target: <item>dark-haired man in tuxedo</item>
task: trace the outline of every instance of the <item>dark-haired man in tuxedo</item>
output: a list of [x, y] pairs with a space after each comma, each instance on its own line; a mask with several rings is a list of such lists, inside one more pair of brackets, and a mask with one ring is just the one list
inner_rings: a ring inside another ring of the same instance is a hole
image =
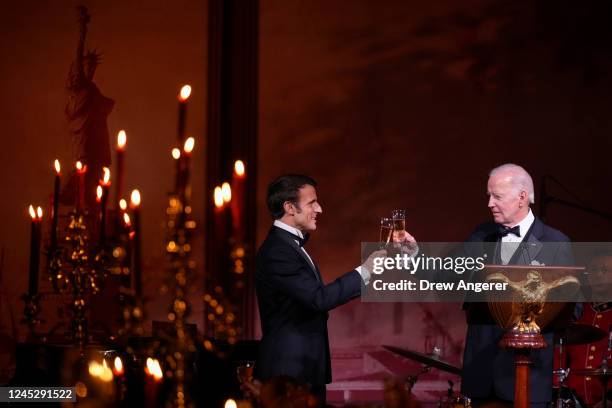
[[360, 295], [362, 282], [368, 284], [372, 257], [385, 255], [384, 250], [373, 253], [365, 264], [346, 273], [329, 284], [325, 284], [315, 263], [304, 247], [310, 233], [316, 229], [317, 218], [323, 212], [315, 190], [316, 183], [311, 177], [300, 175], [284, 175], [269, 184], [267, 195], [267, 205], [274, 222], [267, 237], [259, 249], [256, 260], [256, 288], [263, 336], [261, 340], [259, 356], [255, 366], [255, 377], [262, 381], [281, 375], [290, 376], [301, 382], [310, 384], [311, 390], [321, 405], [325, 405], [326, 384], [331, 382], [331, 361], [327, 327], [328, 311]]
[[[514, 265], [572, 265], [573, 257], [568, 237], [559, 231], [548, 226], [533, 215], [530, 206], [535, 200], [532, 178], [523, 167], [513, 164], [504, 164], [492, 170], [489, 174], [487, 185], [488, 204], [493, 220], [477, 226], [457, 255], [475, 257], [486, 254], [493, 264]], [[512, 352], [497, 346], [503, 332], [491, 316], [486, 303], [465, 303], [464, 307], [468, 326], [464, 353], [461, 392], [473, 400], [474, 405], [482, 405], [492, 402], [511, 403], [514, 398], [515, 373]], [[531, 352], [532, 365], [530, 369], [530, 403], [532, 407], [544, 407], [551, 400], [553, 361], [553, 333], [542, 333], [549, 347]], [[403, 241], [411, 248], [416, 248], [416, 240], [407, 233]]]

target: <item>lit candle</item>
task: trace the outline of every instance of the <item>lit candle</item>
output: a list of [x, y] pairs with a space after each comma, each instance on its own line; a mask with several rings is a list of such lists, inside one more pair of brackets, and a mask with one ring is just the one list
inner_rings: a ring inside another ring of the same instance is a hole
[[76, 164], [77, 181], [77, 185], [76, 204], [77, 210], [81, 210], [83, 208], [85, 200], [84, 201], [85, 193], [85, 175], [87, 170], [87, 166], [82, 163], [81, 161], [77, 161]]
[[180, 196], [183, 206], [187, 205], [186, 204], [186, 189], [189, 183], [190, 173], [190, 159], [194, 148], [195, 140], [193, 137], [188, 137], [185, 141], [183, 148], [183, 153], [180, 160], [182, 162], [180, 167], [181, 169], [180, 193], [179, 191]]
[[172, 156], [175, 161], [175, 192], [176, 194], [180, 194], [181, 188], [181, 179], [182, 175], [181, 170], [181, 150], [178, 148], [173, 148], [171, 152]]
[[127, 136], [125, 130], [120, 130], [117, 135], [117, 143], [116, 150], [117, 164], [116, 173], [115, 204], [118, 202], [122, 194], [123, 183], [124, 179], [124, 162], [125, 148], [127, 141]]
[[58, 215], [58, 211], [60, 188], [60, 162], [56, 159], [54, 162], [54, 166], [56, 173], [54, 185], [54, 190], [52, 208], [52, 224], [50, 234], [50, 242], [51, 250], [55, 250], [57, 246], [57, 237]]
[[[215, 229], [214, 227], [215, 235], [215, 239], [221, 240], [225, 240], [226, 219], [225, 204], [224, 196], [223, 191], [221, 186], [217, 186], [214, 190], [213, 197], [213, 201], [215, 206], [214, 210], [215, 218]], [[230, 197], [231, 195], [231, 189], [230, 191]]]
[[191, 85], [184, 85], [181, 89], [178, 96], [179, 105], [178, 118], [178, 139], [179, 145], [183, 144], [184, 137], [185, 131], [186, 113], [187, 109], [187, 102], [191, 94]]
[[243, 240], [243, 225], [245, 189], [246, 172], [244, 162], [241, 160], [237, 160], [234, 165], [234, 170], [232, 178], [231, 191], [233, 198], [231, 201], [230, 206], [232, 218], [233, 233], [235, 238], [240, 242]]
[[122, 361], [120, 357], [118, 356], [116, 356], [114, 360], [113, 367], [113, 372], [115, 376], [121, 376], [124, 374], [124, 370]]
[[145, 380], [145, 407], [155, 407], [159, 406], [157, 399], [158, 399], [158, 393], [160, 384], [163, 379], [163, 373], [159, 361], [156, 359], [151, 358], [147, 358], [146, 362], [146, 366], [144, 370], [146, 375]]
[[[123, 230], [127, 235], [126, 252], [126, 256], [124, 260], [123, 266], [127, 268], [128, 274], [122, 269], [122, 277], [121, 281], [123, 286], [127, 288], [132, 288], [131, 278], [133, 274], [132, 269], [132, 261], [133, 231], [131, 231], [131, 220], [128, 213], [124, 212], [122, 219], [123, 221]], [[123, 199], [119, 202], [125, 203], [124, 211], [127, 207], [127, 203]]]
[[37, 294], [38, 290], [38, 278], [40, 255], [41, 231], [42, 211], [42, 207], [37, 207], [36, 212], [31, 204], [29, 207], [29, 212], [32, 219], [31, 228], [30, 256], [30, 260], [28, 294], [33, 295]]
[[140, 209], [141, 197], [138, 190], [133, 190], [131, 194], [131, 201], [130, 205], [133, 212], [133, 228], [134, 232], [133, 253], [133, 266], [134, 286], [136, 295], [140, 297], [142, 294], [142, 281], [141, 258], [141, 240], [140, 217]]
[[106, 236], [106, 210], [108, 199], [110, 184], [111, 184], [110, 179], [111, 174], [109, 167], [103, 167], [103, 176], [98, 187], [101, 189], [100, 206], [100, 244], [101, 246], [105, 244]]

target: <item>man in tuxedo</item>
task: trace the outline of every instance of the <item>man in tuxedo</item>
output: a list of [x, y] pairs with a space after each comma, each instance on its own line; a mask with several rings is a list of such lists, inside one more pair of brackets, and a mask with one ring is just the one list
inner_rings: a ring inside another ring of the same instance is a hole
[[[529, 206], [535, 202], [532, 177], [521, 167], [514, 164], [505, 164], [491, 170], [487, 185], [488, 205], [494, 221], [478, 225], [456, 254], [458, 256], [479, 257], [486, 253], [492, 264], [531, 265], [572, 265], [573, 257], [568, 237], [559, 231], [548, 226], [534, 216]], [[503, 332], [493, 319], [486, 303], [464, 303], [468, 325], [464, 353], [461, 393], [473, 399], [474, 406], [492, 402], [511, 403], [514, 398], [515, 373], [512, 352], [497, 346]], [[553, 360], [553, 333], [542, 333], [549, 347], [531, 352], [533, 364], [530, 368], [530, 398], [532, 407], [543, 407], [551, 400]], [[404, 240], [411, 249], [416, 247], [416, 240], [407, 233]]]
[[368, 284], [373, 256], [384, 256], [384, 250], [373, 253], [365, 264], [346, 273], [331, 283], [325, 284], [315, 262], [304, 247], [311, 232], [316, 229], [317, 219], [322, 212], [322, 208], [318, 201], [315, 187], [316, 183], [312, 178], [301, 175], [285, 175], [272, 182], [268, 187], [267, 198], [268, 209], [274, 221], [268, 235], [257, 253], [255, 280], [263, 336], [260, 343], [259, 357], [255, 366], [255, 377], [262, 381], [281, 375], [290, 376], [301, 382], [310, 384], [311, 390], [321, 405], [325, 405], [326, 384], [331, 382], [331, 368], [330, 351], [327, 328], [328, 311], [360, 295], [362, 282]]

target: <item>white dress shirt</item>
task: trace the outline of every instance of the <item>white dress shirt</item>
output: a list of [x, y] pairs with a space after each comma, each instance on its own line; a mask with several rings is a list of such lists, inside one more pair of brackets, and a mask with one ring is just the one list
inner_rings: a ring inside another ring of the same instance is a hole
[[526, 234], [529, 230], [534, 222], [535, 218], [530, 208], [529, 211], [525, 218], [517, 224], [510, 226], [511, 227], [519, 226], [520, 237], [513, 234], [507, 234], [501, 238], [501, 243], [502, 241], [500, 256], [501, 254], [501, 260], [503, 265], [507, 265], [516, 250], [521, 242], [523, 241]]
[[[283, 222], [278, 219], [274, 221], [273, 225], [301, 238], [301, 239], [305, 239], [302, 231], [294, 227], [290, 226]], [[366, 286], [369, 282], [370, 278], [370, 274], [367, 269], [361, 266], [355, 268], [360, 275]], [[300, 246], [301, 249], [309, 260], [315, 271], [316, 271], [316, 267], [312, 259], [303, 246]], [[299, 245], [299, 240], [294, 241]]]

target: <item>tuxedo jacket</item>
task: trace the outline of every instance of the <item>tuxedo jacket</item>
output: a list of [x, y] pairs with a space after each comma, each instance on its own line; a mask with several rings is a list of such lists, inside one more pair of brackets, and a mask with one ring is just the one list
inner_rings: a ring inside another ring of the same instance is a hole
[[328, 311], [360, 295], [362, 281], [359, 273], [355, 270], [346, 273], [328, 285], [324, 284], [318, 268], [310, 262], [307, 256], [298, 244], [294, 235], [274, 225], [257, 253], [255, 278], [262, 332], [258, 359], [255, 365], [255, 377], [263, 381], [278, 375], [288, 375], [302, 382], [317, 386], [331, 382], [331, 364], [327, 325]]
[[[497, 346], [504, 332], [495, 322], [490, 314], [486, 303], [471, 303], [464, 305], [468, 326], [463, 360], [462, 393], [472, 398], [484, 398], [493, 395], [511, 402], [514, 398], [514, 387], [515, 371], [512, 352]], [[524, 245], [518, 248], [509, 261], [509, 265], [522, 265], [537, 264], [549, 266], [568, 266], [573, 264], [572, 250], [568, 237], [559, 231], [548, 226], [536, 218], [523, 240]], [[531, 356], [533, 364], [530, 368], [530, 402], [545, 402], [551, 400], [553, 361], [553, 332], [542, 333], [549, 347], [532, 351]], [[495, 263], [500, 263], [499, 226], [494, 223], [486, 223], [478, 226], [465, 243], [464, 254], [468, 256], [481, 256], [483, 252]], [[573, 310], [570, 304], [570, 315]], [[479, 250], [479, 243], [483, 243]]]

